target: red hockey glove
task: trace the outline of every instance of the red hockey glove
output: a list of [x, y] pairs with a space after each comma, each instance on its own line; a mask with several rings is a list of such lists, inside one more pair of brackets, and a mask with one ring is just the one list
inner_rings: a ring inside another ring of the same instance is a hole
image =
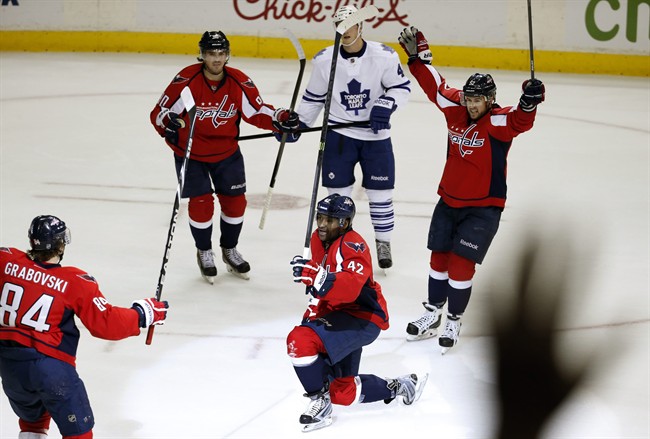
[[131, 307], [139, 313], [139, 326], [142, 328], [146, 328], [153, 325], [163, 325], [167, 314], [167, 310], [169, 306], [167, 301], [159, 301], [154, 298], [152, 298], [134, 301]]
[[178, 130], [185, 127], [185, 121], [176, 113], [172, 112], [167, 109], [163, 109], [157, 118], [159, 127], [164, 128], [164, 136], [168, 142], [176, 146], [178, 142]]
[[293, 272], [294, 282], [301, 282], [308, 286], [306, 292], [314, 296], [324, 296], [331, 288], [335, 279], [335, 274], [327, 272], [327, 269], [314, 261], [305, 259], [300, 256], [295, 256], [291, 262]]
[[424, 64], [431, 64], [432, 58], [432, 54], [429, 47], [428, 42], [422, 33], [416, 27], [412, 26], [403, 29], [398, 38], [399, 43], [408, 56], [408, 62], [409, 64], [419, 58]]
[[279, 108], [274, 111], [273, 117], [273, 124], [276, 129], [281, 132], [285, 132], [292, 133], [297, 131], [299, 127], [300, 122], [298, 114], [288, 109], [283, 108]]

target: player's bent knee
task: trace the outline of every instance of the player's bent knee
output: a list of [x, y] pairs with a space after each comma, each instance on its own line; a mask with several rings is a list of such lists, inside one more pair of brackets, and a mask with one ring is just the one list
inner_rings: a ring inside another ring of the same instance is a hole
[[332, 403], [336, 404], [349, 406], [359, 401], [361, 393], [361, 383], [360, 378], [355, 376], [356, 377], [347, 377], [337, 378], [332, 381], [330, 385], [330, 394]]
[[313, 330], [305, 326], [296, 326], [289, 334], [287, 338], [287, 353], [292, 359], [308, 357], [317, 357], [319, 353], [326, 351], [321, 340]]

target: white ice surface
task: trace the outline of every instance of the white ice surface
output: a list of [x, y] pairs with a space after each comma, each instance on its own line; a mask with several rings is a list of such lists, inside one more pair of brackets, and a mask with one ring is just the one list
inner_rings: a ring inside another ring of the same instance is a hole
[[[441, 357], [436, 339], [408, 344], [404, 338], [406, 324], [421, 314], [428, 270], [427, 232], [445, 154], [446, 128], [441, 114], [427, 100], [414, 81], [411, 102], [393, 116], [393, 141], [397, 161], [396, 224], [393, 240], [394, 267], [386, 273], [375, 272], [388, 300], [392, 326], [364, 351], [361, 372], [393, 377], [409, 372], [430, 372], [429, 382], [420, 401], [411, 407], [377, 404], [335, 408], [333, 426], [309, 434], [312, 438], [405, 437], [492, 438], [497, 407], [490, 323], [492, 305], [498, 309], [508, 300], [489, 288], [493, 279], [511, 277], [525, 231], [532, 228], [543, 234], [546, 243], [554, 244], [554, 236], [569, 240], [579, 257], [557, 252], [556, 258], [571, 267], [573, 289], [562, 304], [562, 363], [571, 366], [595, 351], [598, 355], [588, 379], [546, 428], [544, 438], [649, 438], [649, 216], [650, 84], [648, 79], [538, 73], [547, 85], [547, 100], [540, 108], [535, 127], [515, 140], [509, 158], [509, 199], [498, 233], [484, 264], [478, 268], [459, 346]], [[114, 343], [94, 338], [83, 328], [77, 367], [88, 389], [96, 420], [95, 438], [274, 438], [283, 439], [303, 437], [296, 421], [307, 403], [285, 352], [284, 339], [303, 313], [306, 301], [301, 288], [291, 282], [288, 260], [302, 252], [319, 135], [315, 132], [286, 147], [264, 231], [257, 227], [278, 148], [274, 139], [242, 142], [247, 169], [249, 206], [239, 248], [252, 265], [250, 282], [229, 275], [219, 260], [219, 274], [213, 287], [199, 277], [185, 209], [181, 212], [162, 297], [172, 302], [167, 325], [157, 328], [152, 346], [145, 346], [143, 336]], [[25, 248], [28, 223], [38, 214], [54, 214], [66, 220], [74, 237], [63, 262], [81, 267], [94, 275], [111, 303], [129, 307], [132, 300], [154, 295], [176, 188], [171, 153], [149, 124], [149, 112], [176, 71], [193, 61], [192, 57], [131, 54], [4, 53], [0, 54], [0, 244]], [[256, 60], [233, 57], [231, 64], [252, 76], [266, 101], [278, 106], [288, 106], [299, 64], [292, 60]], [[524, 72], [494, 71], [499, 103], [516, 103]], [[0, 438], [17, 438], [17, 421], [5, 396], [0, 394]], [[354, 225], [371, 243], [373, 238], [365, 195], [358, 187], [354, 194], [359, 211]], [[460, 85], [474, 70], [441, 69], [451, 84]], [[258, 129], [242, 124], [243, 135], [257, 133]], [[50, 437], [59, 437], [53, 423]]]

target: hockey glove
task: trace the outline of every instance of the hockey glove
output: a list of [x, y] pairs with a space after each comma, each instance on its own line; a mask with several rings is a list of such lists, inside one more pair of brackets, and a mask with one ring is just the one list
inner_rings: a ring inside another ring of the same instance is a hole
[[273, 120], [273, 125], [278, 131], [283, 132], [287, 132], [292, 133], [298, 130], [300, 122], [298, 114], [288, 109], [280, 108], [275, 110], [272, 118]]
[[398, 38], [399, 43], [408, 56], [408, 65], [417, 59], [426, 64], [431, 64], [432, 58], [432, 54], [429, 47], [428, 42], [422, 33], [416, 27], [412, 26], [403, 29]]
[[[286, 138], [285, 143], [293, 143], [297, 141], [300, 137], [302, 133], [298, 130], [303, 129], [308, 127], [302, 122], [299, 122], [299, 126], [297, 131], [287, 133], [287, 137]], [[281, 142], [283, 134], [285, 133], [282, 132], [274, 132], [273, 134], [278, 142]]]
[[537, 105], [545, 100], [545, 86], [539, 79], [533, 79], [531, 80], [527, 80], [522, 83], [522, 95], [520, 99], [520, 108], [525, 111], [528, 112], [534, 111]]
[[390, 129], [391, 126], [389, 122], [391, 115], [396, 108], [394, 98], [382, 95], [375, 101], [370, 113], [370, 126], [375, 135], [380, 130]]
[[131, 307], [139, 313], [139, 326], [142, 328], [146, 328], [153, 325], [163, 325], [167, 314], [167, 310], [169, 306], [167, 301], [159, 301], [154, 298], [148, 298], [150, 299], [145, 299], [134, 301]]
[[158, 117], [158, 125], [164, 128], [164, 136], [166, 140], [170, 143], [174, 145], [178, 145], [178, 130], [185, 127], [185, 123], [183, 119], [176, 113], [172, 112], [167, 109], [163, 109]]
[[315, 297], [323, 297], [331, 288], [335, 279], [335, 274], [327, 272], [327, 269], [314, 261], [305, 259], [300, 256], [295, 256], [291, 262], [293, 272], [294, 282], [301, 282], [308, 286], [306, 293], [310, 294]]

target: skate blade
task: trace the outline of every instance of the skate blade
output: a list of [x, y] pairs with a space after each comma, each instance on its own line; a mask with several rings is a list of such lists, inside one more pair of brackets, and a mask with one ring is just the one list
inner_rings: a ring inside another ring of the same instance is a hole
[[241, 273], [237, 271], [232, 267], [230, 265], [226, 264], [227, 271], [232, 274], [242, 279], [246, 280], [250, 280], [248, 273]]
[[441, 347], [441, 355], [443, 355], [447, 353], [451, 348], [452, 347]]
[[418, 401], [423, 391], [428, 379], [429, 374], [427, 373], [426, 373], [422, 376], [418, 376], [418, 381], [416, 386], [416, 390], [414, 399], [411, 403]]
[[407, 334], [406, 339], [408, 342], [419, 341], [424, 340], [438, 336], [437, 335], [437, 331], [435, 328], [427, 331], [420, 335], [415, 335]]
[[332, 424], [333, 420], [332, 417], [328, 417], [318, 422], [309, 424], [306, 424], [302, 426], [302, 432], [306, 433], [327, 427]]
[[206, 281], [212, 285], [214, 284], [214, 279], [215, 281], [216, 276], [208, 276], [202, 275], [202, 276]]

